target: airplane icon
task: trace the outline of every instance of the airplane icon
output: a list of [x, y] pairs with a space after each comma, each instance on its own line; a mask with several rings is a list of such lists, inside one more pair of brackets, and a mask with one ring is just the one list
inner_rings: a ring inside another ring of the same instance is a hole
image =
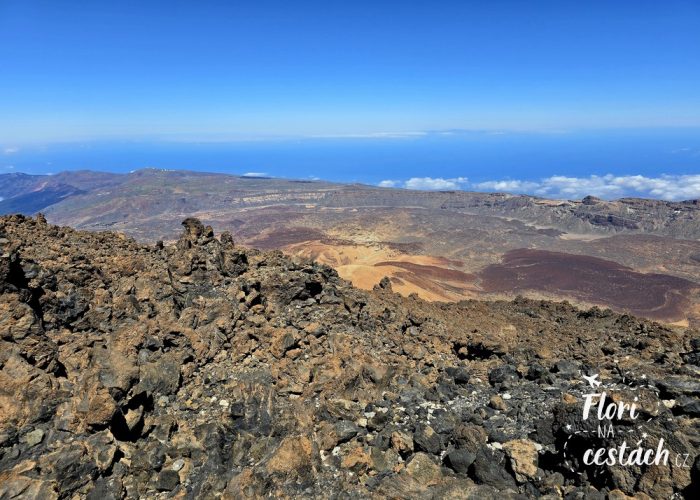
[[583, 378], [589, 383], [591, 387], [596, 388], [601, 385], [601, 381], [597, 380], [599, 374], [595, 374], [591, 376], [589, 376], [583, 375]]

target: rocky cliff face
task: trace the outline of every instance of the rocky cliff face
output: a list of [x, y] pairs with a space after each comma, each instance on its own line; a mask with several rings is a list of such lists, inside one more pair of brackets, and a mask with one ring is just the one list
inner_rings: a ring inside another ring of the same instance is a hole
[[[231, 498], [277, 496], [461, 498], [532, 497], [566, 498], [697, 497], [699, 485], [700, 343], [697, 332], [678, 330], [597, 309], [582, 312], [568, 305], [519, 299], [512, 302], [437, 304], [395, 295], [387, 279], [373, 293], [353, 289], [328, 267], [237, 247], [226, 232], [218, 238], [196, 219], [186, 219], [184, 232], [175, 246], [144, 246], [118, 234], [81, 232], [47, 224], [43, 217], [10, 216], [0, 220], [0, 498]], [[660, 465], [590, 465], [583, 459], [586, 449], [615, 449], [623, 438], [631, 446], [654, 447], [662, 439], [672, 459]], [[616, 435], [598, 435], [595, 418], [582, 419], [585, 394], [605, 389], [615, 402], [634, 401], [640, 410], [615, 420]], [[581, 376], [596, 374], [605, 385], [593, 390]]]

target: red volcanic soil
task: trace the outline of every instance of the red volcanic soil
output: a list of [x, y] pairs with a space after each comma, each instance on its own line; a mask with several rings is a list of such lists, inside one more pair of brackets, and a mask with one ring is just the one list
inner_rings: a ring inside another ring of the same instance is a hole
[[410, 271], [416, 275], [432, 279], [441, 280], [445, 280], [470, 283], [476, 279], [475, 275], [456, 270], [448, 269], [436, 266], [416, 264], [416, 263], [401, 261], [383, 261], [375, 264], [375, 266], [392, 266], [401, 268]]
[[519, 249], [505, 253], [501, 263], [488, 266], [479, 273], [482, 288], [486, 292], [509, 293], [528, 290], [545, 292], [568, 296], [591, 303], [604, 305], [654, 319], [675, 321], [684, 318], [690, 302], [686, 297], [688, 292], [700, 286], [696, 283], [669, 275], [640, 273], [612, 261], [593, 257], [539, 250]]

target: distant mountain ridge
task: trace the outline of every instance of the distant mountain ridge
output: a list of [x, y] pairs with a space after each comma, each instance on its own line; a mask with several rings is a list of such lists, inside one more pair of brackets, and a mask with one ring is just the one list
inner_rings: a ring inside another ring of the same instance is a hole
[[[581, 200], [552, 200], [525, 195], [455, 191], [417, 191], [321, 181], [283, 179], [176, 170], [143, 169], [126, 174], [80, 171], [40, 176], [0, 174], [0, 213], [44, 214], [51, 223], [95, 231], [120, 231], [144, 242], [174, 241], [184, 218], [197, 217], [219, 231], [229, 231], [238, 243], [251, 247], [280, 250], [333, 266], [343, 278], [362, 288], [370, 289], [387, 275], [398, 292], [407, 295], [413, 293], [432, 301], [456, 301], [472, 298], [511, 298], [517, 293], [534, 298], [566, 299], [583, 306], [598, 305], [663, 321], [700, 325], [700, 200], [677, 202], [631, 198], [606, 201], [589, 195]], [[526, 260], [512, 260], [512, 255], [528, 255]]]
[[415, 207], [463, 212], [474, 212], [486, 215], [507, 215], [530, 222], [547, 224], [579, 231], [640, 232], [692, 239], [700, 238], [700, 199], [676, 202], [636, 198], [621, 198], [610, 202], [589, 195], [580, 201], [553, 200], [527, 195], [462, 191], [421, 191], [319, 181], [282, 179], [266, 177], [175, 170], [143, 169], [126, 174], [118, 174], [83, 170], [62, 172], [55, 175], [33, 175], [14, 173], [0, 175], [0, 214], [17, 212], [29, 215], [43, 210], [60, 219], [84, 206], [94, 210], [97, 196], [117, 202], [135, 196], [157, 196], [161, 199], [145, 207], [154, 211], [164, 200], [173, 204], [172, 195], [179, 195], [186, 187], [188, 198], [174, 202], [179, 206], [191, 204], [199, 207], [205, 199], [208, 208], [219, 209], [233, 202], [245, 207], [265, 204], [273, 197], [275, 202], [302, 203], [309, 201], [328, 207]]

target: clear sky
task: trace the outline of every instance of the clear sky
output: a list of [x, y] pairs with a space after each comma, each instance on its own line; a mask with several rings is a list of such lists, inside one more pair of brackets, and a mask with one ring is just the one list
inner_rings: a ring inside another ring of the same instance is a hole
[[0, 0], [0, 137], [7, 141], [49, 141], [93, 137], [170, 135], [289, 135], [362, 134], [459, 128], [478, 129], [552, 129], [700, 125], [700, 1], [628, 1], [304, 1], [72, 1]]
[[[556, 176], [680, 176], [700, 173], [700, 2], [671, 0], [441, 1], [437, 0], [309, 1], [74, 1], [0, 0], [0, 169], [33, 172], [79, 168], [125, 170], [147, 166], [261, 172], [290, 177], [316, 176], [334, 180], [354, 180], [400, 186], [487, 188], [486, 182], [516, 181], [520, 184], [494, 184], [494, 189], [531, 190], [525, 181]], [[410, 183], [411, 178], [429, 178], [438, 182]], [[686, 178], [678, 177], [678, 186], [689, 185]], [[687, 188], [672, 197], [688, 196]]]

